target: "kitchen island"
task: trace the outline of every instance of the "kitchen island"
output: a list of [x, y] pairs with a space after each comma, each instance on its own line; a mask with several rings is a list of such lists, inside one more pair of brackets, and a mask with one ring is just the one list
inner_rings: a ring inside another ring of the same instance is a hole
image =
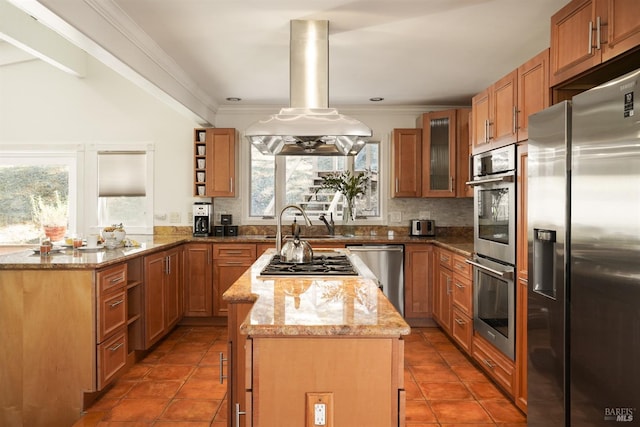
[[[260, 273], [275, 253], [270, 249], [257, 260], [246, 273], [226, 291], [224, 297], [230, 306], [229, 335], [231, 346], [229, 404], [234, 426], [288, 426], [315, 425], [312, 418], [317, 404], [324, 405], [329, 425], [395, 426], [404, 424], [403, 349], [402, 336], [411, 333], [408, 325], [383, 294], [375, 281], [363, 275], [348, 277], [261, 277]], [[335, 249], [345, 253], [349, 250]], [[365, 267], [357, 265], [359, 271]]]

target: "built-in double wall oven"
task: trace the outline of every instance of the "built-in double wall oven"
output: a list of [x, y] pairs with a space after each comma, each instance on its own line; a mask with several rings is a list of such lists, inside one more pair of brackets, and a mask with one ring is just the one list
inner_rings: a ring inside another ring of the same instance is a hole
[[516, 149], [515, 144], [472, 156], [473, 180], [468, 183], [474, 187], [474, 245], [475, 257], [468, 262], [473, 265], [474, 295], [474, 330], [510, 358], [514, 360], [515, 346], [515, 287], [514, 280], [516, 249]]

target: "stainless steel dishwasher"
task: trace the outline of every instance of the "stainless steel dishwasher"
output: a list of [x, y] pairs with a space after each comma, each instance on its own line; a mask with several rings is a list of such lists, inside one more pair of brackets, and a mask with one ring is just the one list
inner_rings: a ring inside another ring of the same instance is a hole
[[404, 249], [403, 245], [371, 244], [363, 244], [357, 245], [345, 245], [352, 253], [360, 258], [366, 266], [370, 269], [377, 279], [385, 295], [403, 317], [404, 315], [404, 276], [403, 271], [404, 257], [403, 253]]

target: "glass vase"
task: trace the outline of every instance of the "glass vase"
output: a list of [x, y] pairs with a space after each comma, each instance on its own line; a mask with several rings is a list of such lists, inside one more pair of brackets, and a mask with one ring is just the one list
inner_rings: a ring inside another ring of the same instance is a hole
[[355, 201], [345, 198], [343, 208], [343, 235], [349, 237], [355, 236], [355, 228], [354, 221], [356, 217]]

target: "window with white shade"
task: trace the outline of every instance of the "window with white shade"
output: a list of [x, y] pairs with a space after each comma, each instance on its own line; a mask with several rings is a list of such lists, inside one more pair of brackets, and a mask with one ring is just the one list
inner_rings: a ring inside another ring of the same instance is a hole
[[88, 228], [91, 232], [98, 232], [106, 226], [122, 223], [128, 234], [153, 234], [153, 146], [149, 144], [129, 144], [125, 147], [116, 145], [107, 145], [92, 147], [87, 152], [87, 165], [95, 165], [95, 180], [88, 178], [89, 182], [94, 181], [94, 185], [87, 189], [89, 195], [87, 200], [96, 200], [95, 208], [91, 205], [87, 206], [86, 213], [89, 221]]

